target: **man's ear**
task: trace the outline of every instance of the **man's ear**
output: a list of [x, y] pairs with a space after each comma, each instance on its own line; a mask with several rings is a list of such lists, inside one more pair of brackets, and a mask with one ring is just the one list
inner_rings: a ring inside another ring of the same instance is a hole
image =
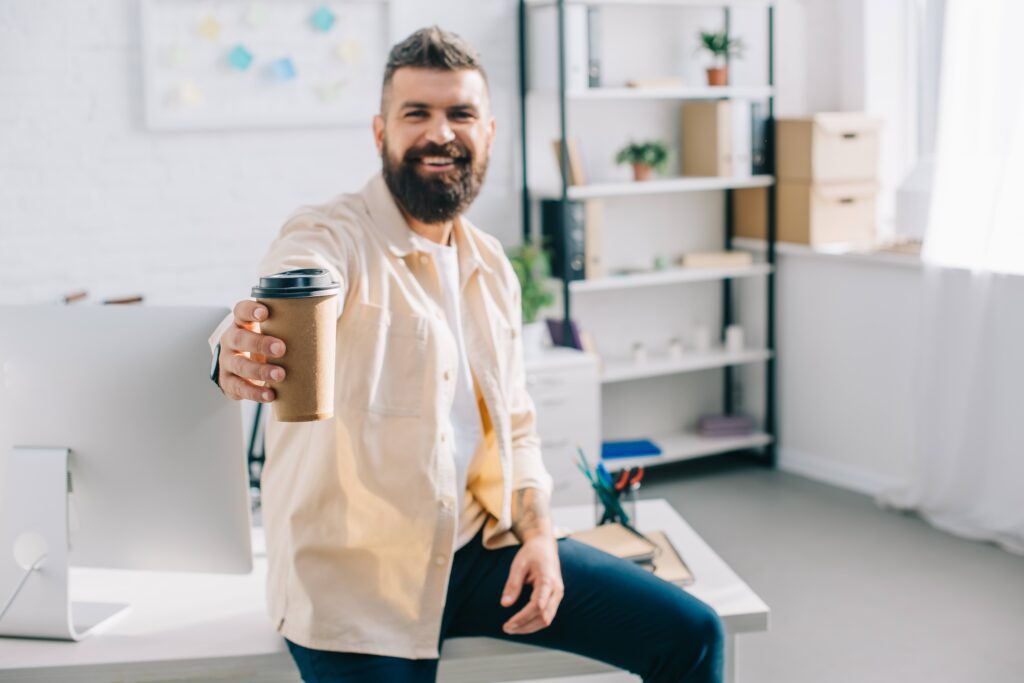
[[488, 153], [490, 154], [496, 135], [496, 119], [492, 116], [489, 120], [487, 126], [487, 143]]
[[384, 130], [384, 118], [379, 114], [374, 116], [372, 124], [374, 138], [378, 153], [378, 155], [382, 153]]

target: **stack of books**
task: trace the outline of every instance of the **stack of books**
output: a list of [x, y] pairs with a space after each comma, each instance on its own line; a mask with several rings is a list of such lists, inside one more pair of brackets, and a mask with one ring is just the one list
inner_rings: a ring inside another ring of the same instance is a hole
[[697, 431], [701, 436], [714, 437], [747, 436], [754, 432], [754, 421], [751, 416], [740, 414], [716, 414], [714, 415], [705, 415], [698, 419]]
[[661, 578], [682, 587], [693, 584], [695, 579], [691, 571], [663, 531], [655, 531], [640, 533], [618, 523], [610, 523], [570, 534], [569, 537], [620, 558], [631, 561]]

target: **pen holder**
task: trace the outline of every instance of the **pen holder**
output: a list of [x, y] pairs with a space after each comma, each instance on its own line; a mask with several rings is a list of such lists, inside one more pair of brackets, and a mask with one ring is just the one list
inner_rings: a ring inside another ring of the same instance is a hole
[[[595, 524], [598, 525], [606, 523], [619, 522], [628, 524], [635, 527], [637, 523], [636, 514], [637, 486], [617, 492], [611, 497], [618, 505], [610, 505], [606, 502], [608, 494], [594, 489], [595, 509]], [[628, 518], [623, 520], [620, 510]]]

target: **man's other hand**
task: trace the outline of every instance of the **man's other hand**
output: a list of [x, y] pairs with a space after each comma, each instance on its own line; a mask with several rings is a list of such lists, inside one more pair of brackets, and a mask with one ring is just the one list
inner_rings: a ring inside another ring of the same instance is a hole
[[512, 563], [501, 601], [502, 607], [509, 607], [516, 602], [525, 583], [533, 585], [529, 603], [505, 623], [502, 629], [509, 634], [518, 635], [536, 632], [550, 625], [554, 618], [564, 593], [556, 540], [548, 534], [537, 534], [523, 542]]

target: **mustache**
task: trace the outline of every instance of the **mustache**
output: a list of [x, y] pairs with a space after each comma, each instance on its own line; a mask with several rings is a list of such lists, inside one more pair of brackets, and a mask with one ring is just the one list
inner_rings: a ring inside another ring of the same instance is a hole
[[467, 163], [472, 160], [472, 154], [467, 147], [454, 140], [444, 144], [428, 143], [420, 147], [408, 150], [404, 156], [404, 161], [409, 162], [413, 162], [418, 161], [424, 157], [437, 156], [450, 157], [457, 163]]

